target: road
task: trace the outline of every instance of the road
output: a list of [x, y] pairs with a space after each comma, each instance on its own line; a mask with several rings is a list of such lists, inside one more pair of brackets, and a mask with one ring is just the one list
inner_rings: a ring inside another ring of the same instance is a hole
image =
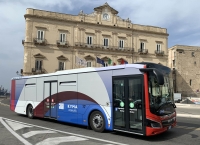
[[123, 133], [115, 132], [110, 132], [98, 133], [81, 126], [64, 123], [58, 122], [54, 120], [44, 119], [34, 118], [36, 119], [29, 119], [25, 116], [16, 114], [10, 110], [8, 105], [4, 105], [10, 102], [7, 100], [3, 100], [0, 106], [0, 144], [7, 144], [11, 145], [13, 144], [17, 145], [26, 144], [58, 144], [82, 145], [113, 145], [117, 144], [142, 145], [170, 145], [189, 145], [191, 144], [196, 145], [200, 145], [200, 112], [199, 114], [200, 107], [182, 106], [181, 105], [177, 106], [177, 114], [190, 114], [190, 116], [188, 117], [182, 115], [182, 117], [177, 116], [178, 126], [162, 134], [156, 136], [150, 137], [146, 137]]

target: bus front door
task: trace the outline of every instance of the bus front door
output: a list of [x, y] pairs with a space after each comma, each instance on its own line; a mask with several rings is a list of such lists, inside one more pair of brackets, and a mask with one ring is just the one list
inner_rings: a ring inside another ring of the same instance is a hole
[[120, 77], [113, 77], [113, 113], [114, 121], [113, 119], [114, 126], [114, 130], [124, 131], [125, 132], [129, 132], [137, 134], [144, 135], [145, 131], [144, 122], [145, 113], [144, 110], [143, 80], [143, 76], [141, 75], [134, 76], [136, 75], [132, 76], [126, 77], [128, 76]]
[[46, 81], [48, 82], [44, 82], [44, 117], [57, 118], [57, 104], [56, 106], [57, 98], [57, 81]]

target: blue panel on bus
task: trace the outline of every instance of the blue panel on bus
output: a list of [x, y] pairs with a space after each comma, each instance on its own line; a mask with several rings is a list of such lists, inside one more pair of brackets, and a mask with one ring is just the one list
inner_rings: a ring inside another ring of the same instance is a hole
[[66, 122], [73, 123], [77, 124], [78, 123], [77, 118], [77, 114], [72, 113], [68, 113], [60, 111], [58, 111], [58, 115], [57, 120], [60, 121]]

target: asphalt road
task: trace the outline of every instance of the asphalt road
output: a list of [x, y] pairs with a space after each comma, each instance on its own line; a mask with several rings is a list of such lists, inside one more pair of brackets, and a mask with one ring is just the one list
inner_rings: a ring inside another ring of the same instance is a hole
[[[34, 118], [36, 119], [29, 119], [25, 116], [17, 114], [11, 111], [7, 105], [0, 104], [0, 145], [7, 145], [35, 144], [56, 144], [55, 140], [61, 144], [80, 145], [111, 145], [118, 144], [141, 145], [192, 145], [200, 145], [200, 119], [198, 115], [200, 115], [200, 107], [177, 106], [177, 114], [191, 114], [190, 118], [186, 117], [177, 117], [178, 126], [162, 134], [155, 136], [151, 137], [147, 137], [139, 136], [131, 134], [115, 132], [110, 132], [98, 133], [81, 126], [64, 123], [58, 122], [54, 120], [44, 119]], [[9, 100], [0, 101], [5, 104], [9, 104]], [[51, 142], [50, 138], [56, 138]]]

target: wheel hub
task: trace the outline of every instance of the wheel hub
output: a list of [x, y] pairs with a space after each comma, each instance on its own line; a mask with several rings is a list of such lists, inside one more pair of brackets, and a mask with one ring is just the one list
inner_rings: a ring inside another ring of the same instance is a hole
[[102, 126], [103, 122], [103, 120], [101, 116], [99, 115], [95, 115], [97, 116], [94, 116], [93, 120], [93, 124], [95, 128], [100, 128]]

